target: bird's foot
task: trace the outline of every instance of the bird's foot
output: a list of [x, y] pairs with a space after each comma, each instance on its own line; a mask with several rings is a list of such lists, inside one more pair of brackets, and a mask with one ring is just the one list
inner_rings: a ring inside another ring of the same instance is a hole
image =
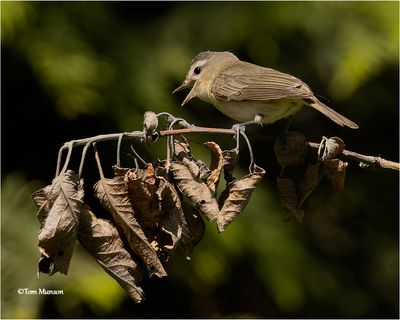
[[239, 123], [232, 126], [232, 129], [236, 130], [239, 128], [241, 128], [241, 130], [245, 131], [245, 127], [252, 124], [257, 124], [261, 126], [263, 126], [263, 116], [259, 114], [258, 114], [256, 115], [255, 115], [254, 119], [249, 121]]

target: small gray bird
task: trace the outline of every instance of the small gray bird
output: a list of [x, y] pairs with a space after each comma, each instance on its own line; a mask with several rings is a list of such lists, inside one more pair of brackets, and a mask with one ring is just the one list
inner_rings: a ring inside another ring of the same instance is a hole
[[217, 52], [207, 51], [200, 53], [193, 59], [185, 80], [173, 93], [188, 87], [193, 87], [183, 102], [182, 106], [195, 97], [210, 103], [227, 116], [239, 122], [255, 122], [259, 124], [270, 124], [293, 115], [303, 107], [311, 107], [319, 111], [341, 126], [345, 125], [354, 129], [358, 128], [357, 124], [325, 105], [317, 99], [307, 84], [295, 77], [272, 69], [241, 61], [233, 54], [229, 52]]

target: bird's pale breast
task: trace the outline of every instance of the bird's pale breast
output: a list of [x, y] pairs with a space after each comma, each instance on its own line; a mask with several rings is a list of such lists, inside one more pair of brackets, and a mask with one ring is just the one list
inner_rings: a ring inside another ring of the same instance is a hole
[[272, 100], [267, 102], [261, 101], [221, 101], [213, 98], [206, 101], [212, 103], [215, 107], [227, 116], [237, 121], [242, 122], [254, 120], [255, 116], [258, 115], [262, 116], [264, 124], [271, 124], [281, 119], [286, 118], [298, 112], [304, 104], [304, 102], [300, 100]]

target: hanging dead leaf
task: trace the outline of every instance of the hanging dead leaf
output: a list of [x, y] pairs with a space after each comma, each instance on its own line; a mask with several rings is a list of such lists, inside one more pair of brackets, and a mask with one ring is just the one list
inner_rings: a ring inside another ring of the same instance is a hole
[[290, 179], [286, 178], [278, 178], [277, 180], [281, 201], [281, 205], [285, 213], [284, 218], [285, 222], [289, 220], [293, 217], [300, 223], [302, 221], [304, 214], [303, 210], [297, 208], [298, 204], [298, 200], [296, 190], [296, 186], [294, 181]]
[[274, 151], [277, 158], [278, 164], [284, 167], [287, 166], [297, 166], [303, 164], [307, 153], [307, 143], [305, 137], [302, 133], [292, 131], [283, 136], [276, 139], [274, 146]]
[[233, 176], [233, 171], [237, 164], [238, 158], [238, 151], [237, 149], [233, 149], [231, 150], [224, 150], [223, 153], [223, 162], [224, 178], [226, 181], [228, 183], [236, 179]]
[[182, 225], [182, 235], [180, 245], [187, 259], [190, 259], [190, 255], [195, 247], [201, 240], [204, 234], [205, 230], [205, 225], [203, 220], [201, 216], [195, 208], [188, 204], [182, 201], [182, 207], [184, 218]]
[[[40, 223], [40, 228], [39, 232], [41, 231], [45, 223], [47, 217], [49, 213], [51, 205], [50, 202], [50, 193], [53, 185], [48, 185], [32, 194], [32, 198], [38, 209], [37, 217]], [[54, 264], [51, 258], [42, 254], [39, 260], [38, 265], [38, 271], [48, 274], [53, 274], [54, 268]]]
[[91, 254], [110, 276], [114, 278], [129, 294], [134, 301], [138, 303], [144, 299], [144, 293], [137, 283], [142, 277], [143, 271], [137, 263], [133, 259], [130, 253], [125, 249], [116, 227], [110, 222], [104, 219], [97, 218], [85, 204], [81, 213], [78, 238], [83, 247]]
[[43, 188], [33, 193], [32, 196], [33, 201], [37, 207], [38, 210], [37, 217], [40, 223], [40, 228], [42, 228], [50, 210], [50, 195], [52, 187], [52, 185], [48, 185]]
[[144, 232], [158, 254], [164, 261], [168, 260], [170, 254], [175, 248], [181, 237], [182, 230], [181, 226], [183, 214], [179, 197], [174, 187], [163, 177], [156, 175], [156, 171], [151, 164], [148, 164], [147, 170], [132, 170], [128, 172], [125, 178], [136, 216], [141, 224]]
[[176, 247], [182, 236], [182, 226], [184, 219], [181, 203], [179, 196], [173, 185], [163, 178], [161, 177], [157, 177], [160, 181], [160, 186], [156, 193], [159, 201], [161, 202], [162, 209], [162, 213], [159, 225], [160, 229], [169, 235], [170, 235], [171, 241], [168, 243], [161, 243], [162, 247], [168, 251], [168, 254], [172, 252]]
[[78, 218], [82, 209], [83, 201], [83, 188], [79, 181], [79, 177], [71, 169], [54, 179], [50, 189], [46, 187], [34, 195], [34, 201], [39, 207], [38, 218], [42, 226], [39, 232], [38, 237], [39, 241], [38, 246], [39, 250], [42, 254], [38, 266], [38, 272], [46, 273], [51, 275], [57, 272], [67, 274], [77, 236], [78, 224]]
[[[224, 172], [224, 178], [226, 182], [227, 186], [230, 182], [237, 180], [236, 179], [233, 175], [233, 171], [236, 165], [237, 165], [238, 157], [238, 151], [237, 149], [234, 149], [230, 150], [224, 150], [223, 153], [223, 157], [224, 162], [223, 166]], [[225, 188], [222, 192], [218, 199], [218, 204], [220, 209], [221, 209], [226, 199], [228, 198], [229, 194], [229, 189]]]
[[150, 228], [155, 228], [161, 214], [161, 203], [155, 199], [155, 194], [158, 188], [158, 183], [152, 164], [148, 164], [147, 169], [139, 169], [129, 170], [124, 178], [128, 188], [129, 197], [131, 198], [131, 202], [136, 214], [136, 218], [140, 220], [141, 225]]
[[227, 184], [228, 195], [223, 204], [220, 214], [217, 219], [217, 223], [218, 231], [220, 232], [224, 231], [227, 226], [240, 214], [247, 205], [254, 190], [258, 182], [261, 180], [265, 173], [264, 169], [255, 165], [252, 172], [240, 179], [231, 182]]
[[167, 161], [168, 160], [158, 160], [156, 164], [154, 169], [157, 176], [158, 176], [162, 177], [166, 179], [168, 178]]
[[343, 140], [338, 137], [333, 137], [329, 138], [323, 137], [318, 151], [318, 155], [320, 159], [325, 160], [329, 160], [338, 158], [342, 153], [345, 148], [345, 144], [344, 144]]
[[95, 194], [104, 208], [111, 213], [117, 226], [121, 228], [133, 252], [142, 258], [148, 269], [149, 274], [161, 277], [166, 276], [166, 272], [154, 249], [149, 242], [136, 218], [130, 200], [127, 186], [122, 175], [118, 175], [111, 179], [103, 178], [95, 184], [94, 188]]
[[180, 160], [181, 160], [185, 157], [191, 158], [192, 157], [190, 151], [190, 146], [186, 138], [185, 137], [181, 137], [181, 140], [176, 139], [175, 138], [173, 142], [174, 144], [174, 155]]
[[203, 161], [194, 159], [190, 152], [190, 147], [186, 139], [183, 141], [175, 139], [174, 142], [174, 151], [175, 157], [185, 164], [190, 171], [192, 175], [195, 179], [204, 180], [209, 176], [210, 172], [206, 165]]
[[311, 194], [320, 182], [322, 176], [322, 172], [320, 169], [320, 162], [313, 164], [308, 164], [305, 174], [299, 185], [298, 195], [298, 199], [299, 199], [297, 207], [301, 208], [305, 201]]
[[208, 186], [212, 193], [215, 194], [219, 181], [222, 168], [223, 168], [224, 162], [223, 154], [221, 149], [219, 145], [212, 141], [209, 141], [202, 144], [210, 150], [211, 154], [211, 160], [210, 169], [211, 171], [207, 177], [205, 181], [207, 186]]
[[179, 161], [172, 161], [171, 164], [171, 172], [173, 173], [174, 179], [180, 191], [184, 196], [188, 197], [195, 207], [210, 221], [216, 219], [219, 213], [218, 205], [210, 190], [207, 186], [203, 181], [197, 181], [195, 177], [192, 174], [191, 170], [183, 163]]
[[328, 178], [331, 182], [334, 189], [337, 190], [343, 190], [344, 188], [344, 184], [345, 180], [346, 170], [348, 163], [343, 161], [339, 159], [333, 159], [329, 160], [325, 160], [321, 163], [323, 163], [323, 169], [324, 173]]

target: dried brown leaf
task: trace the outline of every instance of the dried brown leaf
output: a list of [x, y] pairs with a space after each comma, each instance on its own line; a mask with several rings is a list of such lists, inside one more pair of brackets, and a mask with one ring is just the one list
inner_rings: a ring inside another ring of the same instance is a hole
[[223, 153], [223, 162], [224, 178], [227, 183], [231, 182], [232, 181], [236, 179], [233, 176], [233, 171], [237, 164], [238, 158], [238, 151], [237, 149], [233, 149], [231, 150], [224, 150]]
[[189, 167], [185, 164], [179, 161], [172, 161], [171, 164], [171, 171], [173, 174], [176, 184], [183, 195], [189, 198], [189, 199], [198, 210], [209, 220], [215, 220], [219, 213], [219, 210], [217, 202], [213, 196], [210, 190], [207, 186], [203, 181], [197, 181], [195, 177]]
[[39, 250], [42, 254], [38, 266], [38, 272], [46, 273], [50, 275], [59, 272], [67, 274], [77, 236], [78, 224], [78, 218], [82, 209], [83, 201], [83, 188], [79, 181], [79, 177], [71, 169], [66, 172], [61, 174], [52, 181], [51, 189], [46, 187], [34, 195], [34, 201], [39, 207], [38, 218], [41, 224], [41, 228], [38, 235], [39, 242], [38, 245]]
[[126, 179], [129, 192], [135, 212], [142, 225], [142, 229], [160, 257], [167, 261], [170, 254], [175, 248], [181, 237], [183, 214], [179, 197], [173, 185], [171, 184], [163, 177], [156, 175], [156, 171], [151, 164], [148, 164], [147, 170], [132, 170], [126, 174]]
[[321, 143], [318, 153], [319, 157], [323, 160], [329, 160], [338, 158], [342, 153], [345, 148], [345, 145], [343, 141], [338, 137], [332, 137], [328, 139], [325, 137], [323, 137]]
[[181, 239], [182, 235], [182, 225], [184, 222], [184, 217], [183, 213], [180, 199], [178, 194], [173, 185], [163, 178], [161, 177], [157, 177], [160, 181], [160, 186], [156, 193], [157, 195], [158, 201], [160, 201], [162, 208], [162, 214], [160, 218], [159, 224], [159, 228], [164, 232], [169, 235], [169, 239], [165, 242], [159, 242], [167, 259], [170, 253], [174, 250]]
[[240, 179], [231, 182], [227, 184], [228, 195], [223, 204], [220, 214], [217, 219], [217, 223], [218, 231], [220, 232], [224, 231], [227, 226], [234, 220], [247, 205], [254, 190], [258, 182], [261, 180], [265, 173], [264, 169], [255, 165], [254, 166], [253, 171], [244, 177]]
[[222, 151], [219, 145], [214, 142], [210, 141], [202, 144], [209, 149], [211, 153], [211, 160], [210, 169], [211, 171], [205, 181], [207, 185], [213, 194], [215, 194], [219, 182], [221, 171], [223, 167], [224, 163], [224, 159]]
[[322, 176], [322, 172], [320, 169], [320, 162], [313, 164], [308, 164], [305, 174], [299, 185], [298, 196], [299, 199], [297, 208], [301, 208], [304, 202], [311, 194], [320, 182]]
[[48, 185], [43, 188], [33, 193], [32, 196], [33, 201], [37, 207], [38, 211], [37, 216], [40, 223], [40, 227], [42, 228], [50, 210], [50, 195], [52, 187], [52, 185]]
[[297, 208], [298, 206], [298, 201], [295, 182], [293, 180], [286, 178], [277, 178], [279, 193], [280, 191], [281, 205], [285, 213], [284, 220], [287, 221], [294, 217], [298, 222], [302, 222], [304, 214], [303, 210]]
[[138, 303], [144, 299], [144, 293], [137, 283], [142, 277], [142, 270], [139, 265], [135, 262], [129, 252], [125, 249], [116, 227], [110, 222], [104, 219], [97, 218], [90, 210], [88, 206], [84, 206], [80, 218], [80, 222], [78, 238], [83, 247], [91, 254], [110, 276], [114, 278], [129, 294], [134, 301]]
[[140, 256], [147, 267], [150, 275], [154, 275], [161, 277], [166, 276], [166, 272], [154, 249], [149, 242], [140, 225], [136, 219], [129, 196], [127, 186], [122, 175], [118, 175], [111, 179], [103, 178], [94, 185], [95, 195], [100, 201], [103, 207], [112, 214], [114, 220], [117, 226], [121, 228], [133, 252]]
[[205, 230], [205, 225], [203, 220], [201, 216], [195, 208], [188, 204], [182, 201], [182, 207], [184, 218], [182, 225], [182, 235], [180, 245], [187, 259], [191, 259], [189, 257], [193, 250], [196, 245], [200, 242], [203, 237]]
[[159, 220], [161, 213], [161, 203], [156, 198], [155, 194], [158, 188], [158, 183], [152, 164], [148, 164], [147, 169], [137, 169], [128, 171], [125, 177], [125, 182], [127, 183], [128, 191], [137, 218], [140, 219], [141, 224], [150, 228], [154, 228]]
[[175, 157], [187, 166], [191, 173], [194, 178], [204, 180], [209, 176], [210, 172], [206, 165], [203, 161], [194, 159], [190, 152], [190, 147], [186, 140], [182, 141], [174, 139], [174, 143]]
[[190, 151], [190, 146], [185, 137], [183, 137], [182, 140], [180, 140], [174, 139], [174, 155], [180, 160], [181, 160], [186, 157], [187, 158], [192, 158]]
[[348, 163], [343, 161], [339, 159], [333, 159], [329, 160], [326, 160], [322, 161], [324, 168], [323, 170], [325, 175], [326, 175], [331, 182], [334, 189], [337, 190], [343, 190], [344, 186], [346, 170]]
[[285, 135], [276, 139], [274, 146], [274, 151], [277, 158], [278, 165], [284, 166], [295, 166], [303, 164], [307, 153], [307, 143], [305, 137], [302, 133], [297, 132], [289, 132]]

